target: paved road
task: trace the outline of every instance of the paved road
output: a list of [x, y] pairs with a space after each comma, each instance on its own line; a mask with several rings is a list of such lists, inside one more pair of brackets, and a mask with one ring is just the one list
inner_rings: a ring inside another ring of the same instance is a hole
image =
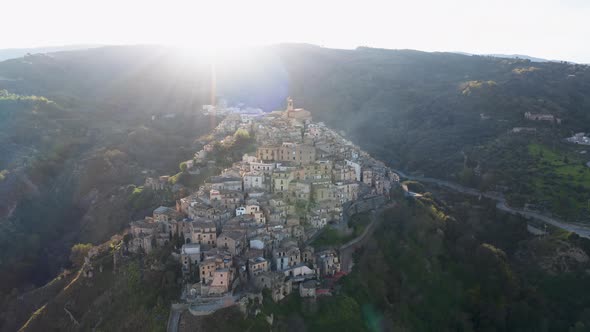
[[539, 213], [516, 208], [510, 207], [504, 198], [499, 195], [480, 191], [476, 189], [467, 187], [448, 181], [428, 177], [416, 176], [412, 176], [398, 170], [391, 169], [400, 175], [401, 177], [422, 182], [433, 183], [443, 186], [468, 195], [485, 197], [497, 201], [496, 207], [500, 210], [513, 214], [520, 215], [525, 217], [539, 220], [554, 226], [590, 239], [590, 227], [568, 223], [562, 221], [556, 218]]
[[176, 304], [172, 304], [171, 306], [169, 318], [167, 325], [167, 332], [177, 332], [179, 324], [181, 313], [185, 310], [185, 306]]
[[374, 210], [370, 215], [371, 220], [370, 224], [366, 227], [365, 231], [358, 237], [341, 246], [339, 250], [341, 263], [341, 270], [346, 273], [350, 273], [352, 271], [353, 263], [353, 254], [359, 246], [363, 244], [365, 239], [371, 234], [375, 228], [378, 218], [375, 217]]
[[395, 202], [384, 206], [376, 210], [371, 210], [370, 216], [371, 221], [362, 234], [356, 238], [341, 246], [339, 249], [341, 264], [341, 270], [349, 274], [352, 270], [353, 264], [353, 253], [369, 239], [372, 234], [377, 227], [379, 222], [384, 219], [380, 215], [382, 211], [386, 210], [387, 208], [395, 206]]

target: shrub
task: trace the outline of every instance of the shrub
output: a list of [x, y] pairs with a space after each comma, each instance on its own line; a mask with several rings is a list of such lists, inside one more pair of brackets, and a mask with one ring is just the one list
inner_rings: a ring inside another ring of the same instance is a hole
[[75, 267], [80, 267], [82, 266], [84, 262], [84, 258], [88, 255], [89, 250], [93, 247], [93, 245], [89, 243], [85, 244], [80, 243], [76, 244], [72, 247], [70, 256], [70, 260]]

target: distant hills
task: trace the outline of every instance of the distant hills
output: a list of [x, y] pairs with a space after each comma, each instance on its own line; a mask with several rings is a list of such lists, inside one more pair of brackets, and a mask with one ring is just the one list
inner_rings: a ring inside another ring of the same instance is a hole
[[52, 46], [45, 47], [27, 48], [18, 48], [0, 49], [0, 61], [22, 57], [28, 54], [47, 53], [53, 52], [68, 51], [86, 49], [94, 48], [102, 46], [97, 44], [83, 44], [79, 45]]
[[542, 58], [534, 57], [526, 55], [516, 54], [480, 54], [470, 53], [457, 51], [455, 52], [451, 52], [453, 53], [471, 56], [473, 55], [488, 56], [500, 58], [517, 59], [521, 59], [528, 60], [532, 62], [558, 62], [562, 60], [550, 60]]
[[526, 55], [514, 54], [485, 54], [488, 56], [503, 58], [507, 58], [522, 59], [529, 60], [533, 62], [555, 62], [560, 60], [549, 60], [547, 59], [534, 57]]

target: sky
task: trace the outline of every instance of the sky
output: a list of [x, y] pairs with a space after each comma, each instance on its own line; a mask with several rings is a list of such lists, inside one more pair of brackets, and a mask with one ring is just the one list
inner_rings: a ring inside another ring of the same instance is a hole
[[204, 45], [213, 48], [259, 45], [287, 42], [300, 42], [335, 48], [352, 48], [363, 46], [396, 49], [414, 49], [426, 51], [459, 51], [478, 54], [521, 54], [549, 59], [590, 63], [590, 22], [590, 0], [424, 0], [388, 1], [366, 0], [353, 1], [311, 0], [286, 1], [276, 0], [192, 0], [50, 0], [4, 0], [0, 5], [0, 49], [82, 44], [165, 44], [198, 48]]

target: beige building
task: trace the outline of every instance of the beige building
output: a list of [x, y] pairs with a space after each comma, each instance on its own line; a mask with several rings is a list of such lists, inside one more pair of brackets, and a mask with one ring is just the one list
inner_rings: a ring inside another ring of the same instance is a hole
[[256, 257], [258, 258], [253, 258], [249, 259], [248, 263], [249, 273], [250, 276], [256, 276], [262, 273], [269, 271], [270, 267], [269, 266], [269, 262], [265, 259], [262, 257]]
[[255, 286], [261, 289], [268, 289], [271, 291], [271, 295], [274, 302], [278, 302], [284, 298], [292, 292], [292, 281], [284, 276], [284, 274], [276, 271], [267, 271], [254, 276], [253, 281]]
[[291, 162], [299, 164], [308, 164], [314, 162], [316, 158], [316, 152], [315, 147], [305, 144], [287, 143], [283, 143], [279, 149], [278, 154], [278, 160]]
[[168, 207], [160, 206], [153, 211], [153, 218], [157, 221], [167, 221], [178, 220], [180, 216], [178, 212], [174, 209]]
[[279, 147], [277, 146], [270, 146], [266, 145], [268, 146], [262, 146], [257, 148], [256, 156], [258, 160], [265, 161], [278, 161], [278, 153]]
[[158, 244], [158, 239], [161, 232], [161, 222], [156, 222], [151, 218], [145, 218], [147, 219], [132, 222], [130, 223], [132, 239], [130, 243], [129, 250], [133, 252], [139, 252], [143, 250], [147, 253], [150, 253]]
[[275, 192], [287, 192], [289, 189], [289, 184], [293, 179], [293, 172], [291, 171], [274, 171], [271, 177], [272, 183], [272, 191]]
[[331, 276], [340, 271], [341, 269], [340, 260], [335, 250], [327, 250], [317, 254], [317, 259], [316, 259], [320, 272], [321, 276]]
[[254, 162], [250, 163], [250, 170], [253, 171], [257, 171], [265, 173], [272, 172], [275, 168], [275, 164], [271, 162]]
[[349, 201], [356, 200], [358, 199], [359, 185], [357, 182], [337, 182], [335, 185], [338, 192], [338, 196], [340, 200], [341, 204]]
[[213, 176], [208, 179], [205, 184], [208, 187], [220, 191], [226, 190], [229, 191], [242, 191], [242, 178], [238, 177], [230, 176]]
[[300, 297], [304, 298], [309, 297], [314, 298], [316, 295], [316, 281], [314, 280], [309, 280], [304, 282], [299, 285], [299, 293]]
[[186, 243], [197, 243], [202, 245], [206, 245], [215, 246], [217, 242], [217, 236], [215, 223], [208, 221], [195, 221], [191, 223], [192, 231], [190, 235], [192, 237], [186, 239]]
[[217, 248], [227, 251], [233, 255], [239, 255], [243, 251], [244, 245], [244, 234], [237, 232], [222, 232], [217, 238]]
[[280, 271], [284, 270], [301, 263], [301, 254], [299, 249], [294, 241], [285, 241], [278, 248], [273, 251], [273, 257], [275, 260], [277, 270]]
[[313, 163], [316, 159], [316, 150], [314, 146], [307, 144], [302, 144], [285, 142], [278, 146], [262, 146], [257, 149], [257, 158], [262, 161], [292, 162], [298, 164], [306, 164]]
[[231, 280], [230, 278], [231, 274], [228, 268], [218, 269], [214, 271], [213, 276], [211, 282], [207, 287], [203, 287], [202, 290], [208, 288], [207, 295], [213, 295], [227, 293], [230, 289]]
[[309, 200], [311, 196], [311, 183], [306, 181], [292, 181], [289, 185], [289, 197], [294, 199]]
[[320, 184], [312, 184], [312, 197], [316, 202], [320, 202], [328, 200], [338, 199], [338, 190], [334, 185], [330, 184]]
[[370, 186], [372, 186], [374, 181], [374, 172], [370, 169], [366, 169], [362, 171], [362, 182]]
[[183, 273], [189, 273], [193, 267], [197, 267], [201, 259], [200, 245], [192, 243], [190, 244], [184, 244], [181, 249], [181, 253], [180, 255], [182, 266]]
[[322, 160], [320, 161], [316, 161], [312, 163], [304, 165], [299, 168], [295, 171], [295, 178], [299, 180], [307, 180], [330, 179], [332, 176], [332, 171], [333, 165], [331, 161]]
[[285, 112], [285, 116], [288, 118], [298, 120], [302, 122], [310, 122], [312, 119], [311, 112], [301, 108], [294, 108], [294, 102], [292, 98], [288, 96], [287, 101], [287, 109]]
[[[202, 284], [210, 284], [215, 277], [215, 271], [219, 270], [228, 269], [231, 267], [232, 258], [230, 254], [218, 251], [208, 252], [204, 252], [205, 258], [199, 265], [199, 270], [200, 280]], [[231, 281], [231, 274], [230, 276], [229, 276]]]
[[227, 210], [234, 210], [241, 206], [244, 200], [244, 193], [240, 191], [235, 191], [223, 190], [223, 191], [212, 189], [209, 193], [210, 201], [213, 206]]
[[264, 176], [265, 175], [261, 172], [257, 171], [250, 171], [252, 172], [248, 172], [243, 175], [243, 187], [244, 191], [249, 191], [259, 189], [265, 189]]
[[154, 190], [164, 190], [169, 187], [169, 176], [161, 176], [158, 178], [153, 178], [149, 177], [145, 179], [144, 187]]

